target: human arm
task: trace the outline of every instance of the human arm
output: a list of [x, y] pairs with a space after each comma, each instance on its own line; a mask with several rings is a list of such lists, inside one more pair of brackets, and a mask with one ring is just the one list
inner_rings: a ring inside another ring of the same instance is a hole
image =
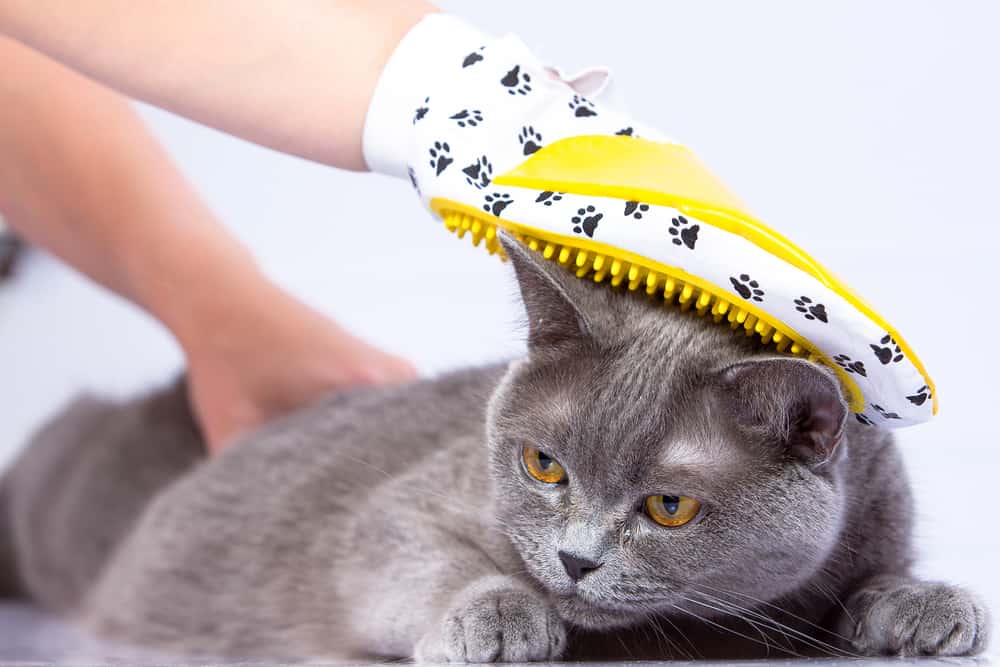
[[259, 0], [149, 0], [139, 3], [122, 0], [76, 3], [53, 0], [0, 0], [0, 31], [129, 96], [155, 104], [205, 124], [277, 150], [338, 167], [359, 170], [367, 168], [362, 155], [362, 131], [369, 101], [380, 73], [399, 40], [417, 21], [437, 9], [423, 0], [303, 0], [284, 4]]
[[194, 406], [212, 449], [217, 450], [235, 436], [334, 387], [406, 379], [414, 373], [405, 362], [375, 350], [272, 284], [260, 271], [250, 253], [227, 232], [171, 162], [124, 99], [12, 40], [0, 38], [0, 147], [0, 210], [19, 235], [56, 255], [92, 279], [142, 307], [170, 328], [187, 356]]

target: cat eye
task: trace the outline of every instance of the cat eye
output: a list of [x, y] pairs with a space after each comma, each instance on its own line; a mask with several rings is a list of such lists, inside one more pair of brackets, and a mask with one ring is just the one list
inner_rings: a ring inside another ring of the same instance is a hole
[[564, 468], [553, 458], [533, 447], [525, 446], [522, 452], [522, 457], [526, 471], [535, 479], [542, 482], [555, 484], [565, 481], [567, 476]]
[[645, 504], [646, 512], [651, 519], [660, 525], [667, 527], [679, 527], [689, 522], [697, 516], [701, 507], [700, 501], [686, 496], [655, 495], [646, 497]]

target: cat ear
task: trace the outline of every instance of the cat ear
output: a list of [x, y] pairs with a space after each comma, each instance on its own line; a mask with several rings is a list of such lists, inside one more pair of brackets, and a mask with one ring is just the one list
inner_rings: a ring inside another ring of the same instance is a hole
[[549, 346], [572, 340], [583, 339], [590, 335], [590, 326], [581, 311], [576, 305], [575, 292], [582, 287], [573, 283], [580, 281], [573, 274], [550, 260], [546, 260], [527, 248], [507, 233], [501, 232], [499, 236], [502, 245], [513, 266], [528, 319], [528, 347]]
[[725, 369], [722, 374], [723, 390], [740, 428], [751, 431], [764, 438], [779, 441], [793, 453], [811, 464], [819, 464], [830, 460], [842, 436], [849, 411], [836, 377], [823, 367], [803, 359], [787, 358], [771, 358], [743, 362]]

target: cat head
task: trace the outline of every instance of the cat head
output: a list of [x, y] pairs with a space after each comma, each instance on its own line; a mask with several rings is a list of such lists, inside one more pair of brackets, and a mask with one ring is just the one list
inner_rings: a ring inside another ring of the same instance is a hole
[[570, 272], [506, 237], [503, 244], [514, 267], [528, 318], [528, 355], [512, 364], [491, 401], [487, 420], [495, 515], [532, 576], [550, 594], [559, 613], [569, 622], [595, 629], [633, 623], [652, 614], [687, 611], [705, 616], [704, 594], [732, 593], [770, 601], [792, 590], [821, 567], [837, 540], [844, 503], [838, 473], [847, 408], [836, 379], [828, 370], [803, 360], [766, 354], [750, 339], [651, 297], [578, 279]]

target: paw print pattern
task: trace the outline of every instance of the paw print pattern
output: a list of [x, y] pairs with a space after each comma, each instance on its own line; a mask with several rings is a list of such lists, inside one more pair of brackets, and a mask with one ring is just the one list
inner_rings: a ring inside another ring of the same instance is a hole
[[487, 156], [483, 155], [477, 159], [474, 163], [463, 168], [462, 171], [466, 176], [467, 183], [479, 189], [486, 188], [491, 182], [493, 170]]
[[498, 217], [506, 207], [513, 203], [511, 196], [506, 193], [494, 192], [485, 196], [484, 203], [482, 207], [485, 211], [489, 212]]
[[630, 127], [623, 128], [615, 132], [615, 135], [622, 136], [634, 136], [634, 131], [633, 127], [629, 126]]
[[858, 422], [866, 426], [875, 426], [874, 421], [867, 416], [863, 413], [855, 413], [855, 417]]
[[550, 206], [555, 202], [562, 200], [564, 193], [560, 192], [546, 191], [542, 191], [535, 200], [536, 203], [541, 203], [546, 206]]
[[518, 140], [522, 147], [522, 151], [525, 156], [531, 155], [539, 150], [542, 146], [542, 137], [540, 133], [536, 132], [532, 126], [523, 126], [518, 136]]
[[906, 397], [908, 401], [917, 406], [923, 405], [927, 400], [933, 398], [932, 393], [928, 386], [924, 385], [914, 392], [914, 394]]
[[650, 208], [648, 204], [637, 202], [639, 201], [625, 201], [624, 214], [627, 218], [630, 216], [637, 220], [642, 219], [643, 213], [648, 212], [649, 208]]
[[603, 217], [603, 213], [597, 212], [593, 205], [577, 209], [577, 215], [571, 218], [571, 222], [573, 225], [573, 232], [579, 234], [583, 233], [592, 238], [600, 221]]
[[435, 171], [436, 175], [440, 176], [443, 171], [454, 161], [450, 156], [450, 145], [446, 142], [436, 141], [429, 150], [430, 160], [430, 165]]
[[415, 172], [413, 168], [408, 166], [407, 169], [407, 173], [412, 186], [418, 195], [418, 196], [422, 196], [422, 195], [416, 176]]
[[897, 413], [888, 411], [881, 406], [877, 404], [872, 404], [872, 408], [884, 419], [888, 420], [895, 419], [897, 420], [901, 418]]
[[730, 276], [730, 280], [735, 290], [742, 298], [759, 302], [763, 302], [764, 292], [757, 281], [752, 279], [748, 274], [740, 274], [739, 278]]
[[429, 97], [425, 97], [424, 103], [414, 111], [413, 124], [415, 124], [426, 116], [429, 111]]
[[574, 113], [574, 117], [592, 117], [597, 115], [597, 112], [594, 107], [593, 103], [583, 96], [578, 95], [574, 95], [572, 100], [569, 103], [569, 107]]
[[466, 68], [471, 66], [485, 59], [481, 53], [486, 47], [484, 46], [475, 51], [471, 52], [463, 59], [462, 64], [462, 68]]
[[899, 346], [894, 340], [888, 333], [880, 339], [879, 344], [871, 344], [870, 346], [878, 360], [884, 365], [900, 362], [904, 357]]
[[805, 319], [812, 321], [817, 320], [828, 324], [828, 317], [823, 303], [814, 303], [812, 299], [806, 296], [802, 296], [794, 300], [796, 310], [804, 315]]
[[854, 373], [862, 376], [863, 377], [867, 377], [867, 372], [862, 361], [854, 361], [848, 356], [844, 354], [840, 354], [835, 356], [833, 359], [842, 369], [849, 373]]
[[459, 127], [474, 127], [483, 121], [483, 116], [480, 110], [464, 109], [449, 117], [450, 119], [455, 120]]
[[669, 234], [673, 237], [672, 243], [679, 246], [682, 245], [692, 250], [695, 248], [697, 242], [700, 229], [700, 225], [696, 224], [692, 225], [684, 216], [677, 216], [671, 220], [671, 225], [669, 228]]
[[528, 73], [520, 71], [520, 66], [518, 65], [506, 73], [504, 77], [500, 81], [503, 86], [507, 88], [507, 92], [511, 95], [517, 95], [515, 94], [525, 95], [532, 90], [530, 83], [531, 78]]

